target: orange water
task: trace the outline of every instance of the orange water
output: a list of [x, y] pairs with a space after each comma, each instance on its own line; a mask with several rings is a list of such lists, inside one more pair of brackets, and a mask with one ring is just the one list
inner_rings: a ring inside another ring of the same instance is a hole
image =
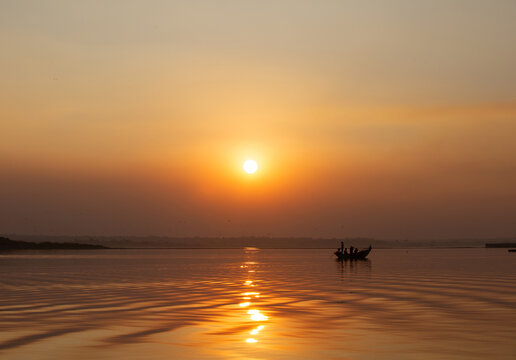
[[515, 359], [516, 354], [516, 255], [503, 249], [373, 250], [369, 261], [340, 263], [333, 259], [331, 250], [110, 250], [13, 253], [0, 255], [0, 359], [321, 359]]

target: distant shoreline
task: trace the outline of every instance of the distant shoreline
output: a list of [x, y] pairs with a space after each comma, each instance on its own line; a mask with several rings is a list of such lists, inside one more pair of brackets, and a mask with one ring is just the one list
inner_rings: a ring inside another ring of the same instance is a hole
[[[96, 245], [84, 244], [80, 244], [86, 247], [45, 247], [23, 248], [11, 248], [7, 249], [0, 246], [0, 251], [15, 251], [19, 250], [23, 251], [28, 250], [102, 250], [109, 250], [257, 250], [255, 251], [264, 250], [323, 250], [334, 251], [334, 248], [324, 247], [305, 248], [299, 247], [256, 247], [253, 249], [247, 249], [247, 247], [91, 247]], [[435, 250], [458, 249], [486, 249], [485, 246], [451, 246], [447, 247], [373, 247], [373, 249], [380, 250], [430, 250], [435, 249]], [[68, 245], [65, 243], [58, 243], [58, 245]], [[501, 248], [490, 248], [493, 249], [503, 249]]]
[[0, 237], [0, 251], [35, 250], [88, 250], [109, 249], [108, 247], [101, 245], [88, 244], [80, 243], [58, 242], [29, 242], [25, 241], [13, 240], [4, 237]]
[[506, 242], [504, 243], [486, 243], [485, 246], [487, 248], [512, 248], [516, 247], [516, 242], [512, 242], [508, 243]]
[[336, 249], [343, 241], [345, 247], [353, 246], [359, 248], [366, 248], [370, 245], [376, 249], [439, 249], [454, 248], [458, 249], [481, 248], [516, 247], [508, 245], [514, 244], [516, 239], [512, 238], [471, 239], [427, 240], [389, 240], [358, 237], [339, 238], [283, 237], [170, 237], [150, 236], [68, 236], [0, 234], [0, 238], [9, 239], [12, 243], [7, 246], [0, 244], [0, 250], [8, 248], [12, 250], [21, 249], [41, 250], [50, 249], [117, 249], [121, 250], [168, 249], [183, 249], [187, 250], [204, 249], [240, 249], [247, 248], [270, 249]]

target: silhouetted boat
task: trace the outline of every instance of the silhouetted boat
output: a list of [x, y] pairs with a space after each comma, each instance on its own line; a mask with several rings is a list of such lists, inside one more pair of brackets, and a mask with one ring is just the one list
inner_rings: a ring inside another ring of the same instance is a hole
[[516, 252], [516, 249], [509, 249], [508, 252]]
[[334, 254], [337, 256], [338, 260], [365, 260], [367, 256], [368, 256], [372, 249], [371, 245], [368, 249], [361, 250], [356, 253], [357, 254], [352, 254], [344, 253], [340, 251], [336, 251]]

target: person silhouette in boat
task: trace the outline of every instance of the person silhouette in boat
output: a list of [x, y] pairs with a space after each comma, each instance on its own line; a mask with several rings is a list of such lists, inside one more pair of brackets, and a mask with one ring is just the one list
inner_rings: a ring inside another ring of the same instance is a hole
[[350, 256], [353, 255], [354, 247], [352, 246], [350, 246], [350, 253], [349, 254]]

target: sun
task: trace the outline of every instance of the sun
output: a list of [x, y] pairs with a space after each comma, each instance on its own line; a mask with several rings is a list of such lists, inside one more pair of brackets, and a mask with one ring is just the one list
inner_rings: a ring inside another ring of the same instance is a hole
[[258, 165], [256, 161], [255, 160], [249, 159], [250, 160], [246, 160], [243, 165], [243, 168], [246, 173], [251, 174], [255, 173], [258, 169]]

